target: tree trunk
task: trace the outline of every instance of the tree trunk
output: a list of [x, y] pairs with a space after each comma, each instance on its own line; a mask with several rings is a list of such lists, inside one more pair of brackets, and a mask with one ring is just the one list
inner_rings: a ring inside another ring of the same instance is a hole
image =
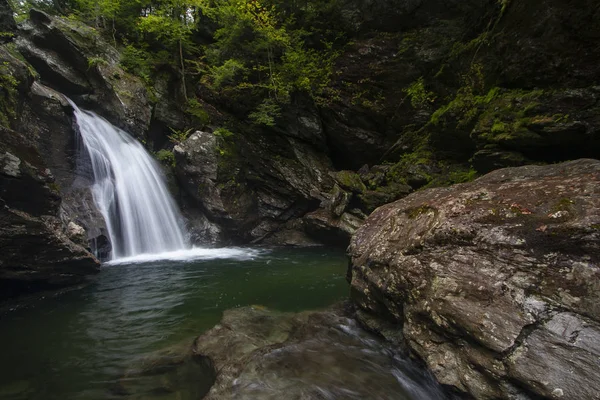
[[181, 68], [182, 80], [184, 98], [185, 98], [186, 102], [188, 101], [186, 83], [185, 73], [185, 69], [183, 55], [182, 45], [182, 41], [180, 38], [179, 43], [179, 51]]

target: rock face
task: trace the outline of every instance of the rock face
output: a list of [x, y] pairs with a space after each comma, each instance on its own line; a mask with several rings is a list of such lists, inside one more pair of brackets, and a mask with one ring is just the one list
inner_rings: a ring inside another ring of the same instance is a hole
[[[356, 216], [348, 225], [342, 215], [348, 204], [342, 204], [336, 216], [330, 203], [335, 202], [334, 178], [330, 175], [332, 171], [329, 159], [312, 144], [303, 142], [295, 137], [300, 134], [294, 130], [290, 136], [271, 137], [269, 141], [255, 132], [241, 134], [217, 130], [213, 133], [198, 131], [174, 148], [176, 164], [175, 173], [186, 192], [210, 221], [219, 225], [225, 234], [235, 242], [271, 242], [295, 244], [313, 244], [307, 214], [323, 206], [321, 223], [335, 235], [343, 229], [346, 244], [351, 234], [363, 220]], [[285, 236], [295, 236], [292, 242], [281, 236], [285, 231]]]
[[59, 211], [61, 200], [54, 177], [30, 139], [11, 130], [0, 127], [0, 245], [2, 249], [0, 260], [0, 300], [26, 292], [56, 288], [83, 282], [86, 275], [93, 274], [99, 270], [99, 263], [86, 249], [72, 240], [82, 233], [77, 225], [71, 222], [67, 227], [59, 217]]
[[192, 350], [193, 355], [209, 357], [217, 373], [215, 383], [205, 399], [306, 399], [329, 398], [360, 399], [368, 398], [385, 399], [445, 399], [444, 395], [428, 374], [413, 365], [397, 352], [392, 350], [379, 339], [361, 330], [345, 310], [337, 309], [320, 312], [306, 312], [298, 314], [282, 314], [259, 307], [247, 307], [226, 311], [220, 324], [195, 340]]
[[20, 25], [16, 43], [18, 49], [21, 53], [40, 75], [43, 82], [47, 85], [70, 97], [79, 104], [104, 116], [114, 124], [139, 137], [143, 137], [150, 124], [151, 110], [145, 87], [138, 78], [123, 71], [119, 66], [120, 55], [116, 49], [107, 43], [90, 27], [81, 23], [56, 18], [36, 10], [31, 10], [29, 19]]
[[0, 62], [2, 66], [2, 81], [0, 85], [0, 141], [2, 170], [0, 180], [1, 229], [0, 240], [3, 251], [0, 257], [0, 300], [30, 292], [48, 289], [54, 289], [83, 282], [86, 276], [99, 271], [99, 262], [88, 252], [89, 240], [101, 238], [105, 229], [103, 220], [91, 202], [89, 190], [81, 184], [82, 175], [77, 172], [77, 133], [74, 128], [72, 110], [64, 96], [35, 80], [32, 68], [19, 59], [15, 49], [9, 44], [0, 46]]
[[501, 398], [513, 399], [542, 398], [594, 399], [600, 391], [600, 298], [600, 161], [583, 159], [544, 167], [532, 166], [497, 170], [471, 183], [421, 191], [377, 209], [355, 235], [350, 246], [352, 297], [362, 310], [365, 322], [400, 326], [411, 352], [423, 360], [441, 383], [468, 398], [486, 399]]
[[[0, 32], [5, 33], [11, 33], [16, 31], [16, 24], [13, 17], [11, 8], [6, 0], [0, 0]], [[8, 36], [0, 36], [0, 43], [8, 42], [11, 38]]]

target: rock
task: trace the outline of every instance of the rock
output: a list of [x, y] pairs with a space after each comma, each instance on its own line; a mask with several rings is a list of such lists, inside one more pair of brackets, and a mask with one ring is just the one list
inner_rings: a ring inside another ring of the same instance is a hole
[[[510, 4], [505, 10], [495, 29], [501, 33], [488, 48], [483, 49], [485, 64], [491, 66], [490, 71], [498, 75], [500, 86], [530, 88], [555, 87], [585, 87], [597, 81], [596, 77], [600, 74], [600, 66], [596, 61], [600, 55], [600, 49], [594, 44], [600, 37], [600, 31], [597, 25], [589, 22], [598, 20], [600, 13], [595, 0], [582, 0], [573, 5], [559, 0], [544, 0], [542, 8], [538, 1], [524, 1]], [[560, 58], [555, 58], [554, 54], [561, 54]]]
[[362, 181], [360, 176], [356, 173], [351, 171], [339, 171], [332, 174], [332, 176], [341, 187], [345, 189], [354, 193], [360, 194], [366, 190], [366, 186]]
[[[329, 161], [318, 149], [294, 136], [273, 135], [266, 140], [263, 132], [241, 127], [239, 131], [196, 132], [174, 148], [176, 164], [175, 173], [187, 194], [211, 222], [219, 226], [223, 235], [235, 243], [257, 243], [267, 240], [271, 243], [277, 238], [282, 240], [281, 244], [289, 242], [280, 233], [287, 229], [286, 223], [298, 220], [308, 212], [315, 210], [333, 188], [333, 180], [329, 175], [331, 168]], [[308, 238], [300, 239], [304, 232], [296, 231], [298, 242]], [[277, 233], [275, 237], [267, 239]]]
[[320, 209], [304, 216], [303, 220], [306, 232], [312, 237], [325, 244], [340, 246], [345, 246], [356, 231], [360, 227], [364, 221], [365, 215], [361, 213], [357, 210], [353, 212], [344, 212], [341, 216], [337, 217], [326, 209]]
[[330, 202], [329, 211], [336, 217], [340, 217], [344, 212], [348, 206], [352, 197], [352, 194], [340, 189], [339, 186], [335, 185], [333, 190], [332, 195]]
[[520, 90], [503, 90], [489, 103], [470, 134], [479, 149], [474, 155], [472, 161], [477, 170], [484, 173], [502, 167], [517, 166], [533, 162], [550, 162], [581, 157], [595, 157], [600, 150], [600, 108], [597, 104], [600, 100], [600, 87], [593, 86], [586, 88], [551, 90], [538, 90], [527, 93]]
[[206, 399], [299, 399], [336, 398], [354, 399], [373, 398], [388, 399], [393, 392], [395, 398], [436, 399], [446, 398], [440, 388], [433, 383], [430, 377], [376, 337], [361, 330], [349, 312], [339, 308], [324, 311], [289, 314], [270, 311], [258, 306], [253, 306], [226, 311], [220, 324], [195, 340], [192, 353], [210, 358], [218, 375]]
[[23, 105], [19, 118], [15, 123], [16, 130], [23, 132], [31, 144], [41, 156], [44, 162], [53, 173], [54, 182], [61, 197], [60, 216], [65, 224], [72, 222], [83, 227], [86, 232], [86, 247], [91, 248], [97, 255], [104, 254], [111, 249], [106, 227], [103, 217], [96, 207], [89, 189], [93, 183], [93, 175], [90, 163], [85, 154], [78, 153], [78, 137], [73, 118], [73, 110], [63, 95], [35, 81], [29, 89], [29, 95]]
[[217, 144], [217, 137], [213, 134], [209, 132], [196, 131], [183, 142], [174, 147], [174, 152], [177, 166], [176, 173], [179, 180], [188, 191], [191, 196], [201, 204], [202, 208], [212, 219], [225, 218], [227, 213], [221, 195], [221, 189], [218, 185]]
[[80, 243], [85, 242], [83, 243], [87, 244], [87, 240], [85, 233], [86, 233], [84, 228], [71, 221], [70, 221], [67, 226], [67, 235], [72, 242]]
[[[83, 247], [73, 242], [64, 232], [70, 229], [59, 219], [59, 210], [61, 199], [52, 173], [29, 138], [9, 129], [0, 127], [0, 177], [0, 246], [2, 250], [0, 257], [0, 300], [30, 292], [59, 288], [84, 282], [87, 275], [93, 274], [99, 271], [99, 262]], [[69, 234], [82, 235], [82, 228], [72, 225]]]
[[151, 111], [146, 89], [140, 79], [127, 73], [119, 66], [120, 56], [117, 50], [110, 45], [92, 28], [79, 22], [52, 16], [36, 10], [31, 10], [29, 19], [22, 23], [19, 28], [19, 34], [16, 40], [17, 48], [40, 75], [45, 84], [72, 98], [77, 103], [102, 115], [118, 126], [142, 139], [150, 125]]
[[[17, 27], [15, 21], [13, 17], [12, 9], [9, 4], [7, 0], [0, 0], [0, 32], [4, 34], [9, 34], [15, 32]], [[13, 38], [9, 35], [0, 35], [0, 44], [10, 41]]]
[[527, 160], [520, 152], [504, 151], [493, 150], [487, 149], [489, 150], [480, 150], [475, 153], [472, 158], [472, 162], [474, 167], [478, 172], [487, 173], [497, 169], [509, 167], [514, 167], [528, 164]]
[[600, 390], [599, 341], [595, 339], [600, 329], [599, 289], [600, 285], [600, 161], [584, 159], [542, 167], [530, 166], [497, 170], [470, 183], [416, 192], [399, 201], [378, 208], [355, 234], [350, 245], [352, 298], [370, 318], [400, 325], [411, 354], [422, 359], [440, 382], [452, 388], [466, 398], [563, 398], [592, 399]]
[[166, 395], [173, 398], [190, 399], [203, 399], [214, 383], [217, 375], [217, 371], [209, 358], [192, 352], [191, 339], [156, 352], [137, 360], [111, 388], [112, 394], [130, 399], [147, 399], [162, 398]]

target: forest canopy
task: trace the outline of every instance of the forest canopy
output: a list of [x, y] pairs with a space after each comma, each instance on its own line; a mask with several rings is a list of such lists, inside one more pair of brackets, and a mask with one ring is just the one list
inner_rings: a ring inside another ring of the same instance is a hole
[[288, 103], [293, 93], [299, 91], [307, 93], [317, 101], [323, 100], [330, 81], [334, 61], [347, 39], [340, 14], [340, 0], [296, 0], [283, 2], [274, 0], [16, 0], [11, 0], [17, 20], [26, 19], [29, 8], [37, 8], [49, 13], [79, 20], [95, 28], [111, 42], [121, 49], [123, 66], [129, 71], [140, 76], [149, 86], [157, 72], [169, 68], [179, 74], [183, 87], [184, 100], [194, 102], [192, 85], [201, 84], [209, 89], [234, 96], [239, 95], [254, 99], [253, 111], [248, 115], [256, 123], [272, 125], [282, 105]]

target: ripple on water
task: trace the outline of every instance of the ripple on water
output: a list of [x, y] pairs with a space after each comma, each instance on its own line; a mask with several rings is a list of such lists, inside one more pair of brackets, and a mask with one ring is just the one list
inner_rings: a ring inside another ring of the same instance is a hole
[[[258, 304], [281, 311], [300, 311], [328, 306], [348, 296], [348, 286], [345, 280], [347, 261], [344, 252], [325, 249], [259, 249], [230, 248], [226, 249], [195, 249], [188, 252], [176, 252], [160, 259], [148, 256], [148, 260], [120, 260], [104, 266], [88, 287], [56, 298], [48, 298], [33, 307], [23, 308], [2, 317], [0, 333], [0, 399], [57, 400], [69, 399], [92, 400], [115, 398], [128, 400], [135, 398], [122, 394], [118, 385], [124, 378], [124, 374], [140, 359], [177, 343], [189, 344], [193, 338], [211, 328], [221, 320], [223, 311], [234, 307]], [[360, 335], [350, 321], [344, 321], [339, 330], [348, 330], [348, 334]], [[138, 381], [141, 388], [159, 379], [154, 375]], [[145, 392], [142, 399], [174, 397], [178, 395], [174, 392], [153, 397]], [[176, 387], [184, 378], [174, 373], [169, 377]], [[365, 342], [363, 348], [375, 352], [379, 350]]]

